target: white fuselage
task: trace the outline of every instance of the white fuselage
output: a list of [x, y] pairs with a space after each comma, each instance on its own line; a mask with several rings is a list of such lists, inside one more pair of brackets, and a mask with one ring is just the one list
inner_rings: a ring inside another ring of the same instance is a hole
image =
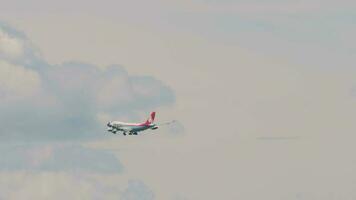
[[149, 129], [156, 129], [158, 128], [155, 124], [151, 123], [140, 123], [142, 124], [134, 123], [130, 123], [115, 121], [113, 121], [108, 123], [108, 131], [115, 133], [118, 131], [122, 131], [125, 134], [127, 132], [130, 134], [135, 134], [135, 136], [138, 132], [143, 131]]
[[116, 132], [121, 131], [122, 131], [125, 136], [127, 132], [128, 133], [131, 135], [136, 135], [139, 133], [137, 132], [143, 131], [148, 129], [152, 129], [153, 130], [158, 128], [158, 126], [157, 125], [153, 123], [155, 118], [155, 112], [151, 112], [150, 115], [149, 119], [142, 123], [129, 123], [117, 121], [114, 121], [108, 122], [107, 127], [108, 125], [108, 131], [113, 133], [116, 134]]

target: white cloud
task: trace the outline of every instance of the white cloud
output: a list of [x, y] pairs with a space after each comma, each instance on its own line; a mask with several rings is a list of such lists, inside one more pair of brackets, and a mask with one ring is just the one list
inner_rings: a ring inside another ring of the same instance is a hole
[[121, 197], [122, 200], [153, 200], [155, 197], [154, 193], [141, 181], [135, 180], [130, 180], [128, 184], [128, 188], [124, 191]]
[[24, 42], [20, 39], [12, 36], [0, 27], [0, 56], [9, 59], [17, 59], [23, 56], [25, 50], [24, 49]]
[[120, 188], [116, 185], [109, 184], [102, 181], [106, 176], [93, 177], [89, 175], [77, 175], [60, 172], [61, 173], [45, 172], [34, 173], [22, 171], [22, 172], [0, 173], [0, 198], [3, 199], [15, 200], [20, 199], [39, 199], [37, 200], [51, 199], [55, 200], [66, 199], [118, 199], [120, 195]]
[[96, 96], [96, 100], [98, 105], [101, 107], [108, 109], [118, 104], [118, 102], [124, 103], [125, 102], [127, 103], [134, 100], [134, 92], [131, 85], [130, 80], [130, 78], [125, 74], [121, 74], [123, 75], [118, 74], [118, 76], [115, 76], [102, 81], [104, 83], [99, 87], [101, 87]]
[[19, 171], [17, 172], [0, 172], [0, 199], [14, 200], [23, 199], [34, 199], [43, 200], [51, 199], [55, 200], [70, 199], [76, 199], [97, 200], [101, 199], [110, 200], [151, 200], [155, 199], [155, 196], [151, 189], [139, 180], [131, 180], [124, 176], [118, 175], [88, 174], [85, 173], [77, 174], [61, 172], [35, 172]]
[[[0, 89], [1, 101], [7, 100], [7, 104], [3, 108], [0, 118], [5, 124], [0, 128], [3, 133], [0, 137], [6, 138], [29, 139], [51, 139], [81, 137], [89, 138], [100, 137], [97, 133], [103, 131], [108, 117], [121, 117], [138, 118], [142, 111], [147, 111], [163, 105], [171, 105], [175, 100], [174, 92], [162, 82], [152, 77], [146, 76], [132, 76], [121, 66], [111, 66], [101, 69], [97, 66], [79, 62], [68, 62], [58, 65], [51, 65], [46, 62], [37, 54], [35, 49], [24, 35], [9, 27], [5, 27], [0, 22]], [[18, 99], [27, 101], [14, 103]]]
[[39, 91], [41, 86], [41, 82], [40, 77], [38, 73], [30, 69], [26, 69], [25, 67], [13, 64], [3, 60], [0, 60], [0, 93], [2, 100], [7, 99], [11, 99], [19, 97], [27, 97], [35, 94]]
[[[53, 155], [53, 147], [49, 145], [45, 145], [47, 146], [40, 147], [36, 147], [28, 150], [27, 153], [28, 154], [27, 156], [29, 160], [29, 165], [36, 168], [36, 167], [40, 167], [41, 164], [47, 160], [51, 159], [51, 158]], [[26, 155], [21, 155], [24, 156]], [[20, 154], [19, 156], [21, 156]]]
[[21, 145], [3, 144], [0, 149], [3, 153], [0, 162], [0, 171], [28, 171], [37, 172], [41, 171], [54, 172], [72, 172], [81, 173], [86, 172], [108, 174], [119, 174], [123, 169], [122, 165], [115, 155], [108, 151], [98, 149], [86, 148], [79, 144], [34, 144]]

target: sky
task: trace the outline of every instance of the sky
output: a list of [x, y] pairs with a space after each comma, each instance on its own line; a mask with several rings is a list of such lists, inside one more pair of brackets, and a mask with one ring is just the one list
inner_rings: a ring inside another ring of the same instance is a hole
[[[356, 2], [347, 0], [251, 1], [240, 0], [146, 1], [98, 1], [70, 0], [56, 1], [34, 0], [24, 2], [0, 0], [0, 122], [0, 199], [88, 199], [157, 200], [230, 199], [313, 200], [356, 199], [355, 147], [356, 87], [355, 73], [356, 41], [353, 37], [356, 33]], [[176, 125], [163, 127], [136, 137], [127, 137], [109, 134], [105, 126], [108, 120], [144, 121], [152, 110], [157, 112], [157, 122], [177, 121]]]

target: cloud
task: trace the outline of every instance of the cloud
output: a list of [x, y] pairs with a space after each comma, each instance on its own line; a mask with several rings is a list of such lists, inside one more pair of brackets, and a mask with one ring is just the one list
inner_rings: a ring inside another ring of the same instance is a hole
[[154, 194], [142, 181], [136, 180], [130, 180], [128, 183], [128, 187], [122, 194], [121, 199], [124, 200], [151, 200], [155, 199], [155, 195]]
[[105, 120], [122, 117], [133, 119], [139, 119], [141, 114], [165, 105], [172, 105], [175, 101], [174, 91], [168, 86], [154, 77], [148, 76], [138, 76], [130, 75], [123, 66], [113, 65], [102, 68], [86, 63], [73, 61], [55, 65], [51, 65], [43, 60], [38, 52], [24, 34], [0, 23], [0, 94], [4, 97], [0, 100], [2, 112], [0, 114], [0, 120], [4, 123], [0, 128], [2, 140], [33, 140], [86, 139], [100, 137], [104, 129]]
[[22, 66], [16, 65], [0, 59], [0, 88], [1, 102], [5, 101], [17, 99], [23, 97], [27, 97], [36, 94], [40, 89], [41, 81], [38, 73], [30, 69], [27, 69]]
[[51, 199], [55, 200], [66, 199], [82, 199], [95, 200], [99, 199], [118, 200], [153, 200], [155, 197], [150, 188], [145, 185], [142, 181], [136, 180], [127, 180], [115, 175], [101, 175], [79, 174], [75, 175], [62, 172], [55, 173], [53, 172], [14, 172], [6, 173], [0, 172], [0, 199]]
[[22, 56], [24, 52], [24, 46], [23, 41], [15, 37], [13, 37], [8, 33], [0, 29], [0, 56], [9, 59], [14, 59], [18, 58]]
[[51, 172], [13, 172], [9, 173], [0, 173], [1, 180], [0, 181], [0, 199], [55, 199], [53, 200], [65, 199], [119, 199], [121, 190], [119, 185], [117, 183], [113, 183], [102, 181], [109, 177], [105, 175], [101, 176], [91, 176], [87, 174], [81, 175], [75, 175], [61, 172], [57, 173]]
[[115, 156], [110, 151], [87, 148], [80, 145], [68, 144], [63, 145], [2, 145], [0, 148], [1, 152], [3, 152], [0, 161], [0, 171], [21, 171], [44, 172], [57, 172], [80, 173], [119, 173], [123, 170], [123, 166]]
[[21, 65], [26, 65], [27, 68], [35, 68], [44, 67], [49, 65], [41, 59], [41, 56], [39, 51], [31, 42], [26, 36], [25, 34], [15, 29], [9, 25], [4, 23], [0, 22], [0, 59], [5, 60], [14, 64]]

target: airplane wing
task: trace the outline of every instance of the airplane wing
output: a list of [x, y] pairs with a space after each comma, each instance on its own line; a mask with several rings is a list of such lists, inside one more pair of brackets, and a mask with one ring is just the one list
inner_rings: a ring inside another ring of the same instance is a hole
[[119, 128], [117, 127], [114, 128], [118, 131], [124, 131], [122, 132], [127, 131], [131, 131], [131, 128], [129, 127], [121, 127]]

